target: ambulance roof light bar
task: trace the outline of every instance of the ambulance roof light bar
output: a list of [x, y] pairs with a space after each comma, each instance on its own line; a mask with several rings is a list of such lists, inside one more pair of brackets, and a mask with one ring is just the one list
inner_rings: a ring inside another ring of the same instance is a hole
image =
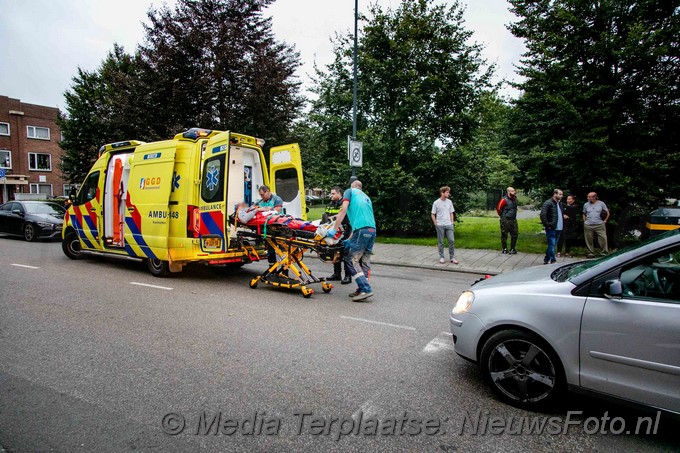
[[201, 138], [206, 138], [211, 135], [213, 131], [211, 130], [200, 128], [192, 128], [181, 134], [182, 138], [194, 140]]
[[114, 150], [120, 148], [134, 146], [138, 146], [144, 143], [140, 141], [134, 140], [127, 141], [122, 141], [109, 144], [101, 146], [98, 153], [99, 157], [105, 152]]

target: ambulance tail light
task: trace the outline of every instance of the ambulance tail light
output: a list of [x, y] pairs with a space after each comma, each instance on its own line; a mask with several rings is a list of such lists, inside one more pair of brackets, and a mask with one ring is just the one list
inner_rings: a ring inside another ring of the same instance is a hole
[[197, 238], [199, 237], [200, 227], [200, 212], [199, 207], [191, 205], [187, 206], [187, 233], [188, 237]]

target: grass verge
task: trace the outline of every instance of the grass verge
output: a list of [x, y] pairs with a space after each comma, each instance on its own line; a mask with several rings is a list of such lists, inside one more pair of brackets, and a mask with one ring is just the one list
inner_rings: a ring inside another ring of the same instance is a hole
[[[499, 218], [483, 217], [470, 217], [460, 216], [460, 222], [455, 223], [454, 231], [456, 248], [501, 250]], [[546, 248], [546, 241], [542, 226], [538, 219], [518, 219], [518, 233], [517, 250], [528, 253], [544, 253]], [[378, 236], [377, 242], [382, 243], [410, 244], [437, 247], [436, 233], [433, 226], [433, 236], [412, 238]]]
[[[460, 215], [460, 221], [455, 223], [455, 248], [472, 249], [481, 249], [500, 250], [500, 228], [498, 216], [478, 217]], [[518, 219], [518, 228], [519, 232], [516, 250], [527, 253], [544, 253], [547, 245], [543, 228], [538, 218]], [[432, 235], [419, 237], [405, 237], [378, 235], [377, 242], [386, 243], [430, 246], [437, 247], [436, 233], [432, 225]], [[320, 219], [325, 208], [322, 204], [311, 207], [308, 216], [309, 221]], [[585, 252], [577, 248], [574, 253], [581, 255]]]

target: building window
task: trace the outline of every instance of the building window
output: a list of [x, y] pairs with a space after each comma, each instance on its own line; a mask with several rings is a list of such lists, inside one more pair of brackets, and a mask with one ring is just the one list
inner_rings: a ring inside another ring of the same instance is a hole
[[27, 126], [27, 134], [28, 138], [38, 139], [45, 140], [50, 140], [50, 131], [48, 127]]
[[29, 170], [40, 171], [51, 171], [51, 155], [42, 153], [29, 153]]
[[41, 194], [51, 197], [53, 195], [52, 186], [51, 184], [30, 184], [30, 193]]
[[63, 195], [66, 196], [70, 196], [73, 189], [73, 195], [77, 194], [77, 192], [80, 186], [80, 184], [64, 184], [63, 187]]
[[11, 156], [11, 152], [8, 150], [0, 150], [0, 168], [9, 169], [13, 168], [12, 167]]
[[0, 135], [10, 136], [10, 127], [9, 123], [0, 122]]

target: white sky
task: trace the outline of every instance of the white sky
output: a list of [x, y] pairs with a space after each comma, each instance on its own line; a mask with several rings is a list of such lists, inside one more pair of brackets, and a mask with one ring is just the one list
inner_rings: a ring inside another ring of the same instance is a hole
[[[96, 70], [116, 42], [123, 46], [131, 54], [144, 37], [142, 22], [146, 22], [146, 12], [150, 6], [159, 8], [164, 2], [145, 0], [0, 0], [0, 94], [29, 103], [65, 108], [63, 93], [70, 88], [78, 67], [91, 71]], [[337, 32], [343, 33], [354, 30], [354, 0], [277, 0], [266, 12], [273, 17], [273, 30], [277, 40], [293, 45], [301, 54], [302, 66], [297, 75], [307, 84], [315, 61], [321, 66], [332, 61], [330, 38]], [[517, 79], [514, 67], [524, 49], [522, 42], [507, 31], [505, 25], [515, 19], [506, 0], [461, 0], [468, 5], [465, 17], [467, 28], [475, 31], [474, 40], [485, 45], [484, 57], [491, 63], [497, 63], [497, 79]], [[367, 12], [369, 3], [377, 2], [385, 9], [399, 7], [399, 0], [359, 0], [359, 11]]]

